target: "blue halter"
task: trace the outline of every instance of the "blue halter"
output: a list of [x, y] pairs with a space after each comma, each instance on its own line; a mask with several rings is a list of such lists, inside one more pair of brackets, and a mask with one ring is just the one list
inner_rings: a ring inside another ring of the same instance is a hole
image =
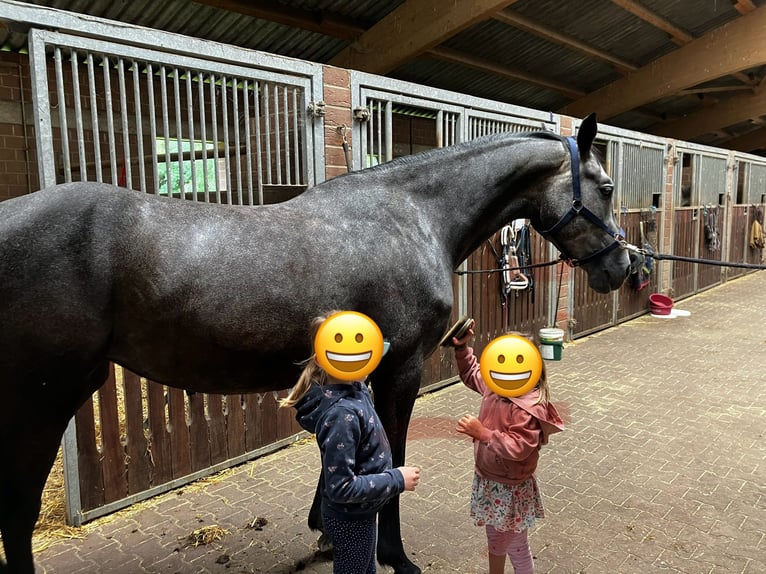
[[[580, 168], [579, 153], [576, 141], [573, 137], [566, 137], [567, 147], [570, 155], [573, 192], [573, 200], [570, 210], [560, 218], [558, 222], [548, 229], [540, 232], [542, 236], [554, 243], [561, 253], [561, 259], [573, 266], [582, 265], [594, 259], [607, 254], [618, 247], [625, 248], [626, 244], [623, 230], [615, 231], [611, 229], [597, 216], [582, 204], [579, 169]], [[613, 239], [612, 243], [597, 251], [585, 257], [578, 259], [568, 256], [565, 251], [550, 235], [561, 229], [578, 215], [583, 216], [601, 229]]]

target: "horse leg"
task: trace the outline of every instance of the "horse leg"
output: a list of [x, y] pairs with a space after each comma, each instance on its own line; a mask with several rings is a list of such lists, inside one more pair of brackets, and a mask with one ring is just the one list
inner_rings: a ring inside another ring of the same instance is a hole
[[42, 492], [47, 478], [56, 456], [65, 425], [55, 425], [38, 420], [36, 425], [22, 426], [11, 436], [5, 427], [0, 452], [5, 463], [0, 480], [0, 532], [2, 536], [7, 564], [6, 571], [10, 574], [32, 574], [34, 570], [32, 547], [32, 534], [40, 512]]
[[320, 473], [314, 498], [308, 516], [308, 525], [311, 530], [320, 532], [320, 536], [317, 542], [319, 551], [324, 552], [332, 550], [332, 541], [330, 537], [325, 531], [321, 517], [321, 493], [323, 489], [323, 482], [322, 474]]
[[0, 574], [34, 574], [34, 564], [32, 545], [32, 536], [40, 512], [42, 492], [58, 451], [62, 436], [70, 419], [88, 396], [106, 379], [106, 365], [89, 372], [92, 379], [83, 385], [83, 379], [78, 379], [77, 383], [68, 384], [69, 380], [59, 385], [47, 385], [26, 381], [21, 387], [23, 392], [12, 393], [0, 410], [2, 417], [0, 424], [0, 460], [4, 462], [0, 474], [0, 528], [6, 560], [5, 567], [0, 563]]
[[[419, 366], [399, 369], [393, 374], [379, 368], [374, 376], [373, 383], [375, 395], [375, 408], [385, 428], [392, 449], [393, 467], [405, 465], [405, 451], [407, 430], [421, 380], [421, 370]], [[389, 500], [379, 513], [379, 533], [377, 547], [377, 559], [379, 563], [393, 567], [396, 574], [420, 574], [421, 570], [406, 555], [401, 538], [399, 496]]]

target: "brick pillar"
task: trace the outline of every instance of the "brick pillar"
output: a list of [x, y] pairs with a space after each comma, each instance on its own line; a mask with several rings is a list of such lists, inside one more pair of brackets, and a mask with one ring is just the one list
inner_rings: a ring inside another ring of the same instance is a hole
[[[678, 160], [675, 149], [675, 140], [670, 140], [668, 150], [668, 155], [666, 165], [666, 177], [665, 192], [662, 205], [660, 210], [662, 219], [662, 231], [661, 244], [655, 247], [658, 253], [673, 253], [673, 228], [674, 214], [673, 209], [674, 205], [673, 190], [675, 166]], [[665, 261], [659, 284], [657, 287], [658, 292], [671, 295], [672, 273], [673, 261]], [[657, 266], [659, 262], [655, 261], [653, 265]], [[657, 270], [655, 267], [655, 274]]]
[[[569, 283], [571, 267], [561, 261], [555, 268], [552, 279], [556, 288], [558, 287], [559, 277], [559, 273], [562, 273], [561, 278], [561, 287], [558, 293], [558, 310], [555, 319], [555, 326], [563, 330], [568, 339], [570, 333], [569, 324]], [[570, 117], [562, 115], [560, 123], [560, 135], [567, 137], [574, 135], [574, 119]], [[563, 273], [561, 268], [563, 265]]]
[[350, 149], [352, 144], [352, 121], [350, 75], [348, 70], [327, 66], [323, 66], [323, 84], [325, 107], [326, 112], [324, 120], [325, 140], [325, 176], [327, 180], [348, 172], [343, 146], [343, 133], [342, 129], [345, 125], [345, 137]]

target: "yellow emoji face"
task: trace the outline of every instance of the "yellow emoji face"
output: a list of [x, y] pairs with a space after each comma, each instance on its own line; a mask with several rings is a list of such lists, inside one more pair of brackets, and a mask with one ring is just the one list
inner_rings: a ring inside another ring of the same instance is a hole
[[314, 349], [317, 363], [331, 376], [337, 379], [351, 381], [363, 379], [377, 367], [382, 357], [384, 344], [382, 333], [376, 323], [366, 315], [352, 311], [343, 311], [330, 316], [320, 325], [314, 340]]
[[523, 395], [533, 389], [539, 381], [542, 371], [542, 359], [539, 351], [532, 341], [523, 336], [510, 334], [501, 336], [491, 341], [485, 348], [481, 355], [480, 362], [480, 371], [487, 387], [496, 394], [506, 397], [515, 397]]

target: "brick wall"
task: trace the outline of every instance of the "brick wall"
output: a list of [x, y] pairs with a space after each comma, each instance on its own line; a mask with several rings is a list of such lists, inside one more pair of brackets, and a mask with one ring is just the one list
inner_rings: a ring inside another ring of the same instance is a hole
[[0, 201], [26, 194], [39, 188], [38, 181], [34, 129], [28, 60], [28, 56], [5, 52], [0, 52], [0, 174]]

